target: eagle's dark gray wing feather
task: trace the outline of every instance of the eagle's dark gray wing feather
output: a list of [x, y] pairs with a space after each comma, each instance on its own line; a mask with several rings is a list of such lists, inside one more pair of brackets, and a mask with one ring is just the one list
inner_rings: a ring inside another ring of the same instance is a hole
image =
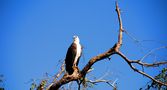
[[[72, 43], [70, 47], [68, 49], [65, 60], [66, 67], [66, 71], [69, 72], [67, 73], [71, 75], [73, 72], [73, 68], [72, 68], [74, 61], [74, 60], [76, 56], [76, 48], [77, 50], [76, 45], [75, 43]], [[78, 65], [78, 62], [77, 63]]]

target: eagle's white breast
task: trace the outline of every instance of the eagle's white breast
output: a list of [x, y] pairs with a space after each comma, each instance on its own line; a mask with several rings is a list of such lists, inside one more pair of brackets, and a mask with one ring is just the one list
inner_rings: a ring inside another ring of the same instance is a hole
[[81, 55], [81, 46], [79, 42], [79, 39], [78, 36], [74, 42], [76, 44], [76, 48], [77, 52], [76, 50], [76, 56], [74, 62], [75, 67], [78, 59]]

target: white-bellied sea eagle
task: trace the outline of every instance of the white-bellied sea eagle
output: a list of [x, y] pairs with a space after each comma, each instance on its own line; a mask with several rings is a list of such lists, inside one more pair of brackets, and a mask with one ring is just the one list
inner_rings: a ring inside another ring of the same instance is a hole
[[73, 36], [73, 42], [68, 49], [65, 60], [66, 68], [66, 70], [70, 76], [72, 73], [73, 75], [74, 69], [73, 67], [77, 67], [79, 62], [80, 56], [81, 58], [82, 48], [80, 44], [80, 41], [78, 36]]

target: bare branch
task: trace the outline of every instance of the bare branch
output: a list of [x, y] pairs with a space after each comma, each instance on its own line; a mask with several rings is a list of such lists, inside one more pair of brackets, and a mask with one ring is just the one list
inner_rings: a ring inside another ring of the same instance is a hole
[[81, 74], [83, 77], [84, 77], [93, 64], [97, 62], [98, 61], [102, 60], [109, 57], [110, 56], [115, 53], [115, 49], [116, 45], [114, 47], [110, 49], [106, 52], [98, 55], [89, 60], [88, 64], [82, 69]]
[[132, 63], [136, 63], [142, 66], [149, 67], [158, 67], [158, 66], [167, 64], [167, 61], [156, 62], [152, 63], [145, 63], [139, 60], [133, 60], [129, 62]]
[[147, 65], [154, 66], [159, 64], [159, 65], [163, 64], [167, 64], [167, 62], [157, 63], [155, 65], [153, 64], [149, 64], [143, 63], [138, 60], [133, 61], [129, 59], [123, 54], [119, 51], [119, 52], [116, 53], [121, 56], [128, 64], [133, 70], [149, 78], [155, 82], [161, 84], [159, 85], [163, 85], [167, 86], [167, 84], [162, 82], [155, 79], [151, 76], [142, 71], [139, 70], [135, 68], [132, 64], [133, 63], [138, 63], [136, 64], [147, 66]]
[[163, 62], [158, 62], [150, 64], [146, 63], [140, 63], [142, 62], [138, 63], [144, 65], [142, 66], [151, 67], [158, 67], [158, 66], [167, 64], [167, 61], [161, 61]]
[[118, 2], [116, 2], [116, 11], [118, 16], [119, 24], [119, 30], [118, 41], [117, 45], [118, 43], [118, 48], [117, 46], [118, 50], [121, 46], [122, 44], [122, 35], [123, 29], [121, 16], [119, 7], [118, 6]]

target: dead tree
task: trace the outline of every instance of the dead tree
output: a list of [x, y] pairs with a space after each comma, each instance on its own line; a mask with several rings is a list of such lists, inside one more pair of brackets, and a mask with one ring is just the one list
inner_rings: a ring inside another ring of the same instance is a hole
[[[70, 75], [69, 75], [65, 73], [59, 81], [55, 80], [49, 85], [48, 86], [47, 90], [57, 90], [62, 86], [70, 82], [79, 80], [80, 81], [79, 85], [81, 84], [89, 71], [94, 64], [99, 61], [105, 61], [107, 57], [108, 58], [112, 56], [112, 55], [116, 54], [123, 58], [130, 67], [131, 69], [140, 74], [150, 79], [154, 82], [160, 85], [162, 85], [167, 86], [167, 83], [162, 82], [158, 80], [157, 80], [148, 74], [146, 73], [142, 70], [137, 69], [135, 66], [135, 65], [139, 65], [143, 67], [156, 67], [162, 65], [167, 64], [167, 61], [161, 62], [151, 63], [147, 63], [143, 62], [143, 60], [149, 53], [144, 56], [143, 58], [136, 60], [132, 60], [127, 57], [123, 52], [121, 52], [120, 48], [121, 48], [123, 41], [122, 42], [123, 34], [124, 31], [123, 26], [121, 16], [120, 10], [118, 6], [118, 4], [116, 1], [116, 10], [118, 17], [119, 27], [118, 40], [113, 47], [108, 50], [105, 52], [96, 56], [92, 57], [89, 61], [84, 67], [83, 69], [78, 71], [76, 70], [74, 70], [74, 74]], [[56, 76], [56, 78], [60, 76], [64, 70], [63, 65], [65, 64], [62, 64], [61, 71]], [[107, 84], [107, 81], [100, 80], [98, 81], [88, 81], [90, 82], [95, 83], [102, 82], [106, 82]], [[166, 48], [167, 48], [167, 46], [163, 47]], [[44, 89], [39, 89], [42, 90]]]

